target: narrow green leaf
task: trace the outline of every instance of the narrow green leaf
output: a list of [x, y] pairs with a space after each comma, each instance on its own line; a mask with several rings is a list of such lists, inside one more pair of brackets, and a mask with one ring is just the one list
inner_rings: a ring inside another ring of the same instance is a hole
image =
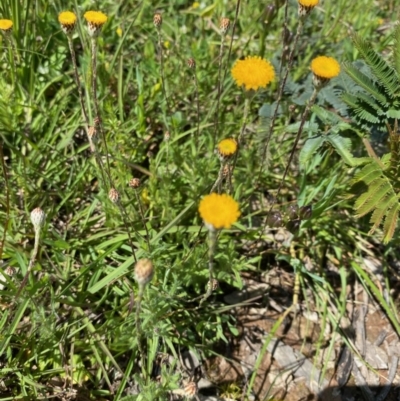
[[351, 166], [356, 166], [353, 156], [350, 151], [351, 147], [351, 141], [349, 138], [345, 138], [337, 134], [327, 135], [326, 139], [335, 149], [340, 156], [341, 156], [345, 163]]
[[310, 138], [306, 140], [302, 148], [299, 157], [300, 165], [301, 169], [306, 167], [306, 163], [312, 158], [325, 141], [326, 137], [324, 136], [315, 136], [317, 137]]

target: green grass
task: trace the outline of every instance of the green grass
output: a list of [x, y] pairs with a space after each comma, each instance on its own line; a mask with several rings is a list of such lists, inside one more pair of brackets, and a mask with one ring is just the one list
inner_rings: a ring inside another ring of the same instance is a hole
[[[180, 364], [179, 353], [188, 348], [204, 359], [216, 350], [216, 345], [237, 334], [235, 316], [221, 304], [222, 294], [242, 286], [241, 272], [248, 271], [258, 276], [278, 263], [293, 270], [302, 289], [314, 288], [316, 306], [332, 305], [344, 315], [346, 299], [325, 274], [326, 260], [335, 260], [343, 285], [358, 279], [381, 304], [398, 333], [399, 323], [393, 302], [383, 299], [373, 278], [358, 265], [364, 249], [360, 240], [381, 242], [381, 232], [368, 237], [369, 220], [355, 219], [348, 189], [357, 164], [351, 165], [353, 157], [368, 156], [359, 137], [367, 135], [348, 115], [344, 122], [339, 91], [349, 83], [342, 74], [321, 91], [309, 116], [285, 178], [284, 173], [299, 127], [301, 115], [312, 92], [310, 61], [317, 55], [325, 54], [350, 63], [359, 57], [348, 36], [356, 31], [382, 52], [390, 43], [391, 29], [379, 31], [379, 17], [393, 24], [394, 13], [389, 4], [377, 13], [372, 1], [364, 0], [348, 8], [346, 1], [323, 1], [306, 19], [270, 139], [269, 124], [279, 88], [280, 79], [255, 94], [251, 101], [244, 139], [235, 160], [231, 195], [241, 204], [241, 218], [231, 229], [220, 232], [215, 256], [215, 276], [222, 288], [202, 303], [209, 277], [208, 235], [197, 212], [199, 200], [209, 192], [218, 176], [220, 162], [215, 152], [216, 141], [237, 136], [242, 128], [245, 97], [242, 89], [236, 86], [229, 72], [235, 60], [248, 55], [262, 55], [279, 70], [283, 49], [284, 1], [277, 1], [266, 24], [265, 5], [255, 1], [241, 2], [236, 20], [236, 4], [219, 1], [194, 7], [191, 2], [101, 1], [101, 9], [109, 18], [98, 41], [97, 91], [108, 153], [102, 139], [97, 142], [98, 156], [90, 151], [66, 38], [57, 21], [58, 12], [68, 9], [74, 10], [79, 18], [73, 41], [91, 126], [94, 118], [90, 43], [82, 14], [93, 7], [92, 3], [4, 0], [0, 5], [0, 18], [11, 18], [14, 24], [12, 43], [2, 34], [0, 45], [0, 138], [3, 157], [0, 199], [0, 239], [4, 236], [1, 268], [15, 267], [15, 276], [4, 275], [5, 287], [0, 292], [2, 312], [0, 319], [0, 381], [5, 384], [3, 400], [44, 399], [53, 383], [86, 393], [88, 399], [166, 399], [167, 392], [181, 388], [191, 375]], [[251, 254], [245, 246], [267, 237], [265, 218], [271, 209], [266, 200], [282, 189], [273, 207], [287, 219], [288, 205], [313, 205], [312, 219], [303, 220], [289, 247], [263, 249]], [[137, 290], [133, 271], [136, 259], [151, 258], [157, 272], [144, 294], [140, 316], [145, 352], [140, 354], [134, 314]], [[28, 215], [39, 206], [46, 214], [38, 257], [26, 286], [16, 298], [31, 257], [35, 234]], [[236, 22], [234, 39], [230, 30], [225, 38], [221, 74], [218, 68], [221, 39], [218, 28], [222, 15]], [[156, 382], [151, 372], [160, 353], [172, 354], [174, 363], [162, 367], [161, 382]], [[296, 1], [288, 1], [287, 28], [295, 35], [298, 22]], [[340, 336], [339, 317], [327, 306], [320, 315], [323, 322], [329, 321]], [[153, 24], [153, 13], [159, 10], [164, 18], [160, 35], [163, 62], [161, 70], [158, 32]], [[320, 133], [340, 135], [340, 144], [331, 138], [313, 149], [309, 144]], [[396, 232], [391, 244], [381, 245], [382, 253], [395, 255], [399, 237]], [[111, 187], [119, 189], [120, 204], [113, 204], [107, 196]], [[133, 176], [142, 179], [137, 192], [127, 184]], [[316, 269], [310, 273], [303, 263], [307, 256]], [[129, 398], [127, 393], [136, 385], [141, 393]], [[191, 56], [197, 61], [195, 71], [186, 65]], [[222, 90], [218, 101], [218, 76]], [[261, 158], [269, 138], [268, 152]]]

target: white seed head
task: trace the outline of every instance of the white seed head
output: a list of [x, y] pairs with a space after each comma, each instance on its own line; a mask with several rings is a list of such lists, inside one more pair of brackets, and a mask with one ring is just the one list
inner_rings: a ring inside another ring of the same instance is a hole
[[154, 274], [154, 268], [153, 264], [150, 259], [144, 258], [145, 259], [140, 259], [136, 264], [134, 269], [134, 273], [135, 279], [138, 283], [139, 285], [143, 286], [149, 283], [151, 280]]
[[39, 208], [35, 208], [31, 213], [31, 221], [35, 229], [36, 230], [40, 230], [43, 226], [45, 222], [46, 216], [46, 215], [42, 209], [38, 207]]

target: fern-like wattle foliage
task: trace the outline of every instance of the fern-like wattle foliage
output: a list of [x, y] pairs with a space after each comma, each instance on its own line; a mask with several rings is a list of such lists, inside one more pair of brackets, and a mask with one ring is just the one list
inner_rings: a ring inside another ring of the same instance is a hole
[[396, 26], [394, 34], [394, 66], [391, 66], [381, 55], [371, 48], [370, 43], [366, 41], [358, 35], [353, 35], [353, 42], [365, 63], [365, 68], [360, 68], [360, 61], [353, 64], [344, 63], [344, 70], [357, 86], [356, 90], [348, 91], [342, 95], [342, 99], [347, 105], [356, 121], [363, 127], [372, 128], [377, 128], [381, 131], [386, 131], [386, 124], [393, 125], [396, 117], [397, 119], [396, 111], [400, 109], [400, 83], [399, 79], [400, 65], [400, 27]]
[[381, 225], [383, 225], [384, 241], [387, 243], [392, 238], [397, 225], [400, 209], [399, 187], [393, 179], [391, 172], [391, 165], [390, 154], [386, 154], [382, 159], [369, 158], [367, 163], [363, 167], [355, 176], [353, 180], [354, 186], [363, 192], [354, 203], [358, 218], [372, 212], [370, 221], [373, 225], [370, 231], [370, 235]]
[[372, 225], [370, 233], [382, 226], [385, 244], [392, 239], [397, 226], [400, 210], [400, 138], [398, 126], [398, 120], [400, 120], [400, 26], [397, 25], [394, 32], [393, 61], [392, 67], [382, 56], [371, 49], [370, 44], [358, 36], [354, 36], [354, 43], [369, 69], [368, 73], [361, 72], [353, 65], [345, 65], [346, 74], [358, 85], [359, 90], [352, 94], [348, 93], [344, 94], [342, 98], [355, 116], [356, 121], [384, 129], [389, 132], [388, 141], [390, 152], [378, 159], [371, 147], [369, 151], [370, 157], [362, 159], [362, 167], [355, 175], [353, 181], [353, 187], [359, 195], [355, 203], [356, 212], [358, 217], [372, 213], [370, 221]]

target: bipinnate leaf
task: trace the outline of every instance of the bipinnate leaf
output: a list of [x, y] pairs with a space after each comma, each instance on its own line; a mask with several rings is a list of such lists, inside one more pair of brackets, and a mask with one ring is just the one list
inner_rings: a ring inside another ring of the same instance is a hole
[[374, 224], [370, 231], [370, 235], [383, 223], [383, 228], [384, 242], [386, 243], [390, 241], [396, 229], [400, 207], [399, 198], [398, 194], [400, 190], [395, 187], [396, 182], [390, 174], [389, 169], [390, 165], [387, 153], [381, 160], [371, 158], [370, 163], [366, 164], [355, 176], [353, 180], [354, 185], [362, 183], [368, 188], [358, 198], [355, 203], [355, 208], [357, 217], [361, 217], [372, 212], [370, 222]]

